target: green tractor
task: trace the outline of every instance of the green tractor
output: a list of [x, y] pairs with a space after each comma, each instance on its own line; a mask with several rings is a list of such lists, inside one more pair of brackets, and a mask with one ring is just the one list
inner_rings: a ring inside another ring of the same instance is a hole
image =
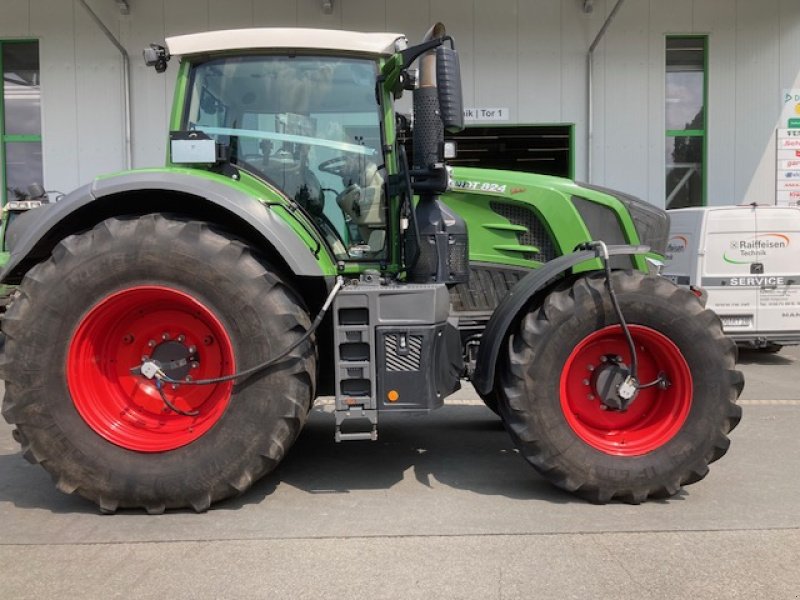
[[[175, 37], [145, 50], [145, 61], [162, 73], [173, 55], [180, 57], [166, 166], [102, 176], [53, 203], [18, 215], [7, 231], [8, 253], [0, 281], [14, 291], [2, 320], [0, 375], [6, 381], [3, 411], [26, 458], [50, 471], [59, 490], [89, 498], [104, 512], [140, 507], [153, 514], [186, 506], [204, 512], [215, 502], [245, 491], [280, 462], [301, 430], [317, 395], [334, 396], [335, 441], [376, 440], [380, 413], [437, 409], [466, 377], [501, 419], [523, 457], [555, 485], [598, 503], [669, 496], [706, 475], [709, 463], [724, 455], [741, 412], [736, 402], [744, 381], [735, 367], [736, 347], [723, 334], [719, 320], [690, 292], [657, 275], [669, 228], [667, 213], [628, 195], [548, 176], [447, 166], [454, 150], [444, 135], [463, 129], [460, 71], [453, 41], [437, 23], [419, 45], [409, 47], [401, 34], [292, 29], [218, 31]], [[413, 94], [413, 123], [395, 112], [394, 101], [407, 91]]]

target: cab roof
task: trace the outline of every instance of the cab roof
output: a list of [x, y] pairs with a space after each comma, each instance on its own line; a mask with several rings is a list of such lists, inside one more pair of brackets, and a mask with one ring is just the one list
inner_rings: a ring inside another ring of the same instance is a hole
[[166, 39], [166, 45], [171, 55], [189, 55], [236, 50], [255, 49], [277, 49], [333, 51], [388, 56], [392, 55], [407, 46], [407, 40], [403, 34], [395, 33], [368, 33], [338, 30], [298, 28], [249, 28], [213, 31], [170, 37]]

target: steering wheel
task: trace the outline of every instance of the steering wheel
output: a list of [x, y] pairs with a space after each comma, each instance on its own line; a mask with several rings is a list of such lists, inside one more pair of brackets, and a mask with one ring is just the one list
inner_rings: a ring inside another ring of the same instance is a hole
[[348, 162], [348, 158], [343, 155], [341, 156], [337, 156], [319, 163], [318, 168], [320, 171], [340, 177], [344, 177], [345, 173], [345, 167]]

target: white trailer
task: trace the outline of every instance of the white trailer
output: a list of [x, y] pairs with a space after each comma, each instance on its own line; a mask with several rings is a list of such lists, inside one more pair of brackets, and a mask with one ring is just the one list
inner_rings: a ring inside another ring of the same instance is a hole
[[800, 207], [787, 207], [747, 205], [735, 206], [677, 209], [670, 211], [671, 225], [664, 275], [681, 285], [702, 287], [708, 294], [708, 306], [720, 316], [726, 334], [740, 344], [776, 352], [781, 346], [800, 343]]

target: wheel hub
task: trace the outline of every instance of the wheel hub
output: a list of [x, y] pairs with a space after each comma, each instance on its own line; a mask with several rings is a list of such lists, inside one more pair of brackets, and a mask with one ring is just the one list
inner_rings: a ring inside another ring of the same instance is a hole
[[[232, 343], [225, 328], [211, 309], [186, 292], [164, 286], [145, 285], [131, 287], [102, 298], [82, 318], [71, 340], [66, 363], [67, 383], [75, 408], [89, 427], [100, 436], [125, 449], [143, 452], [170, 451], [193, 442], [211, 430], [226, 411], [232, 392], [232, 382], [200, 386], [171, 383], [159, 390], [151, 381], [141, 376], [135, 368], [147, 361], [154, 361], [172, 381], [209, 379], [227, 375], [235, 371]], [[164, 400], [164, 395], [179, 411], [172, 410]]]
[[614, 456], [640, 456], [663, 446], [681, 430], [692, 405], [692, 376], [687, 363], [678, 347], [666, 336], [657, 330], [637, 324], [628, 325], [637, 350], [637, 377], [646, 382], [658, 380], [668, 381], [670, 385], [648, 385], [640, 387], [625, 404], [619, 393], [619, 387], [627, 378], [630, 368], [623, 358], [628, 353], [628, 344], [619, 327], [614, 325], [592, 332], [576, 345], [566, 360], [560, 378], [560, 403], [566, 421], [578, 437], [597, 450]]
[[155, 361], [168, 377], [173, 380], [181, 380], [186, 379], [192, 369], [199, 367], [199, 360], [194, 346], [188, 346], [178, 341], [166, 341], [157, 345], [149, 359]]
[[632, 404], [638, 394], [638, 391], [629, 399], [622, 398], [619, 393], [620, 386], [630, 374], [630, 368], [616, 355], [603, 356], [601, 365], [594, 370], [591, 384], [595, 395], [601, 402], [603, 407], [608, 410], [624, 411]]

